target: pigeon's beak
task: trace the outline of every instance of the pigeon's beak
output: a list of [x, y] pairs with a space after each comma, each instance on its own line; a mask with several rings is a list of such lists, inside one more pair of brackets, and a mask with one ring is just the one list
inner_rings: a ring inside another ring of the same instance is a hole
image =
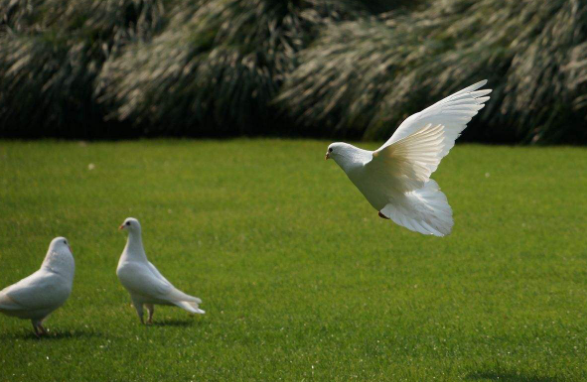
[[70, 253], [74, 254], [73, 253], [73, 252], [70, 245], [68, 245], [68, 247], [70, 251]]
[[330, 159], [330, 153], [328, 152], [326, 152], [325, 159], [326, 160]]
[[124, 224], [121, 224], [118, 229], [121, 230], [125, 229], [124, 228]]

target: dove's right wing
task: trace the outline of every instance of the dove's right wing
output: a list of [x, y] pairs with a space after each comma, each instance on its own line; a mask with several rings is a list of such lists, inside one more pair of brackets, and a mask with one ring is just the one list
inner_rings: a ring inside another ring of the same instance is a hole
[[14, 311], [25, 310], [53, 309], [63, 304], [69, 296], [71, 290], [67, 283], [57, 275], [43, 270], [39, 270], [26, 278], [6, 288], [0, 292], [0, 310]]

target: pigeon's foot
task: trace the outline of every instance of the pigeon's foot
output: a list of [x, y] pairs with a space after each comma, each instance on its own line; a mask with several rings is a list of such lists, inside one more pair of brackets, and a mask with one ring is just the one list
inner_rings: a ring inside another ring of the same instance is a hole
[[47, 334], [47, 330], [42, 326], [42, 323], [37, 321], [38, 322], [32, 322], [33, 327], [35, 336], [38, 338], [39, 338], [42, 336]]
[[47, 335], [47, 330], [43, 327], [40, 325], [35, 325], [33, 324], [34, 329], [34, 333], [37, 338]]
[[147, 324], [150, 325], [153, 323], [154, 307], [154, 305], [152, 304], [145, 304], [146, 307], [148, 312], [148, 317]]
[[40, 337], [41, 333], [40, 333], [38, 328], [36, 324], [34, 322], [32, 323], [33, 327], [35, 336], [38, 338]]
[[379, 211], [378, 214], [379, 217], [385, 219], [389, 220], [390, 218], [384, 215], [383, 215], [381, 211]]

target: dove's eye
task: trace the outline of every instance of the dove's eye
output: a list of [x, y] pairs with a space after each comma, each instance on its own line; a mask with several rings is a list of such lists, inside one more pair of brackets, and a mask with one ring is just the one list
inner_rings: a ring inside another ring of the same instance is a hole
[[333, 149], [331, 148], [329, 148], [328, 151], [330, 153], [332, 153]]
[[68, 245], [67, 244], [67, 241], [64, 240], [64, 244]]
[[127, 222], [126, 225], [129, 226], [130, 226], [130, 222]]

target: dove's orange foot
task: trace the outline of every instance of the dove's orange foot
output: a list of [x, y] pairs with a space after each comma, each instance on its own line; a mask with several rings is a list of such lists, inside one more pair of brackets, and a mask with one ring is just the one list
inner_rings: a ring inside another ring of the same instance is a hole
[[383, 215], [381, 211], [379, 211], [378, 214], [378, 216], [384, 219], [390, 220], [389, 219], [387, 216]]

